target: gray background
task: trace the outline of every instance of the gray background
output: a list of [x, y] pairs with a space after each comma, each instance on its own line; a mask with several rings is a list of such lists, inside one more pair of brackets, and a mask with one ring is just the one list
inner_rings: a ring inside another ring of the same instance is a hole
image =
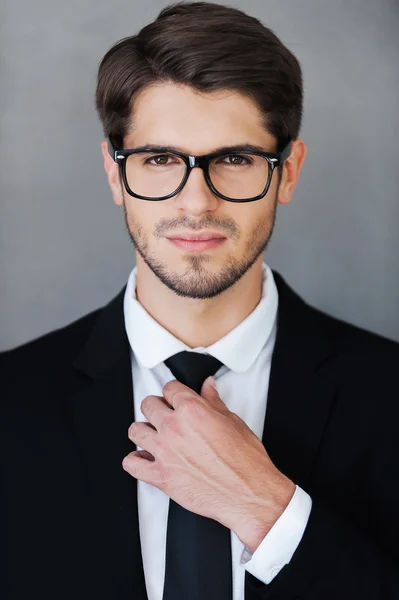
[[[114, 42], [137, 31], [154, 18], [168, 2], [73, 0], [1, 0], [0, 15], [0, 161], [1, 173], [0, 264], [1, 297], [0, 310], [0, 349], [10, 348], [59, 327], [106, 303], [122, 288], [134, 263], [134, 252], [125, 230], [122, 211], [113, 204], [104, 172], [100, 147], [102, 132], [93, 104], [97, 63]], [[283, 0], [230, 2], [262, 20], [265, 25], [271, 27], [302, 63], [305, 85], [305, 111], [302, 135], [309, 150], [292, 204], [279, 209], [276, 230], [266, 258], [307, 301], [331, 314], [399, 341], [399, 170], [398, 165], [399, 5], [393, 0]]]

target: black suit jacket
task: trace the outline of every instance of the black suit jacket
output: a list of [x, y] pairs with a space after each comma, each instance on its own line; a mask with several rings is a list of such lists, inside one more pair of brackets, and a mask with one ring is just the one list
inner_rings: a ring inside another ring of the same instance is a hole
[[[32, 597], [44, 600], [147, 600], [139, 538], [136, 490], [137, 481], [122, 469], [121, 460], [136, 447], [127, 437], [128, 426], [135, 420], [129, 347], [124, 327], [123, 290], [106, 306], [69, 325], [1, 355], [0, 371], [1, 485], [0, 535], [1, 557], [0, 597], [5, 600], [25, 600]], [[308, 526], [293, 559], [268, 586], [245, 573], [245, 600], [337, 600], [399, 599], [399, 477], [398, 473], [399, 427], [399, 344], [329, 317], [303, 302], [278, 274], [274, 273], [279, 292], [278, 333], [273, 357], [263, 443], [276, 466], [313, 497], [313, 506]]]

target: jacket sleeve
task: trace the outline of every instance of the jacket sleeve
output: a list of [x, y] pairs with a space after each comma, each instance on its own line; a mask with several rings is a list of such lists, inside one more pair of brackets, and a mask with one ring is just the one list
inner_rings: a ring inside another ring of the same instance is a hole
[[312, 511], [302, 539], [289, 564], [284, 567], [268, 586], [247, 572], [247, 585], [252, 597], [263, 600], [397, 600], [399, 596], [399, 573], [398, 556], [394, 557], [386, 552], [364, 532], [358, 529], [344, 517], [336, 513], [313, 498]]

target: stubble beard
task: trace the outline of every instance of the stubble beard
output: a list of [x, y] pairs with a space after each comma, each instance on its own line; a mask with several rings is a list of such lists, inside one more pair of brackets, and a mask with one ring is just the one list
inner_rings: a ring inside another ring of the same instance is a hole
[[209, 299], [219, 295], [231, 287], [242, 278], [258, 259], [260, 255], [266, 251], [274, 229], [277, 210], [277, 193], [269, 213], [265, 217], [264, 221], [260, 222], [251, 233], [245, 245], [245, 249], [242, 257], [238, 259], [230, 254], [221, 266], [217, 273], [212, 273], [207, 270], [206, 263], [213, 259], [206, 253], [188, 253], [183, 257], [188, 266], [185, 271], [179, 273], [172, 270], [170, 266], [154, 255], [148, 249], [148, 236], [139, 223], [135, 222], [133, 217], [127, 213], [125, 198], [123, 203], [125, 223], [131, 242], [143, 260], [160, 281], [178, 296], [195, 299]]

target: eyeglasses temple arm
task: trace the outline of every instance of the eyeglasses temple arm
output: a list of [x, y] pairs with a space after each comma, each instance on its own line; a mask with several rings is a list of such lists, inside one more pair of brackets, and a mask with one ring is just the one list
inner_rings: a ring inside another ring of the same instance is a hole
[[109, 138], [107, 139], [108, 151], [109, 153], [115, 162], [119, 162], [117, 160], [117, 151], [114, 147]]
[[292, 146], [292, 140], [290, 140], [280, 154], [279, 161], [279, 165], [281, 165], [289, 156], [291, 152]]

